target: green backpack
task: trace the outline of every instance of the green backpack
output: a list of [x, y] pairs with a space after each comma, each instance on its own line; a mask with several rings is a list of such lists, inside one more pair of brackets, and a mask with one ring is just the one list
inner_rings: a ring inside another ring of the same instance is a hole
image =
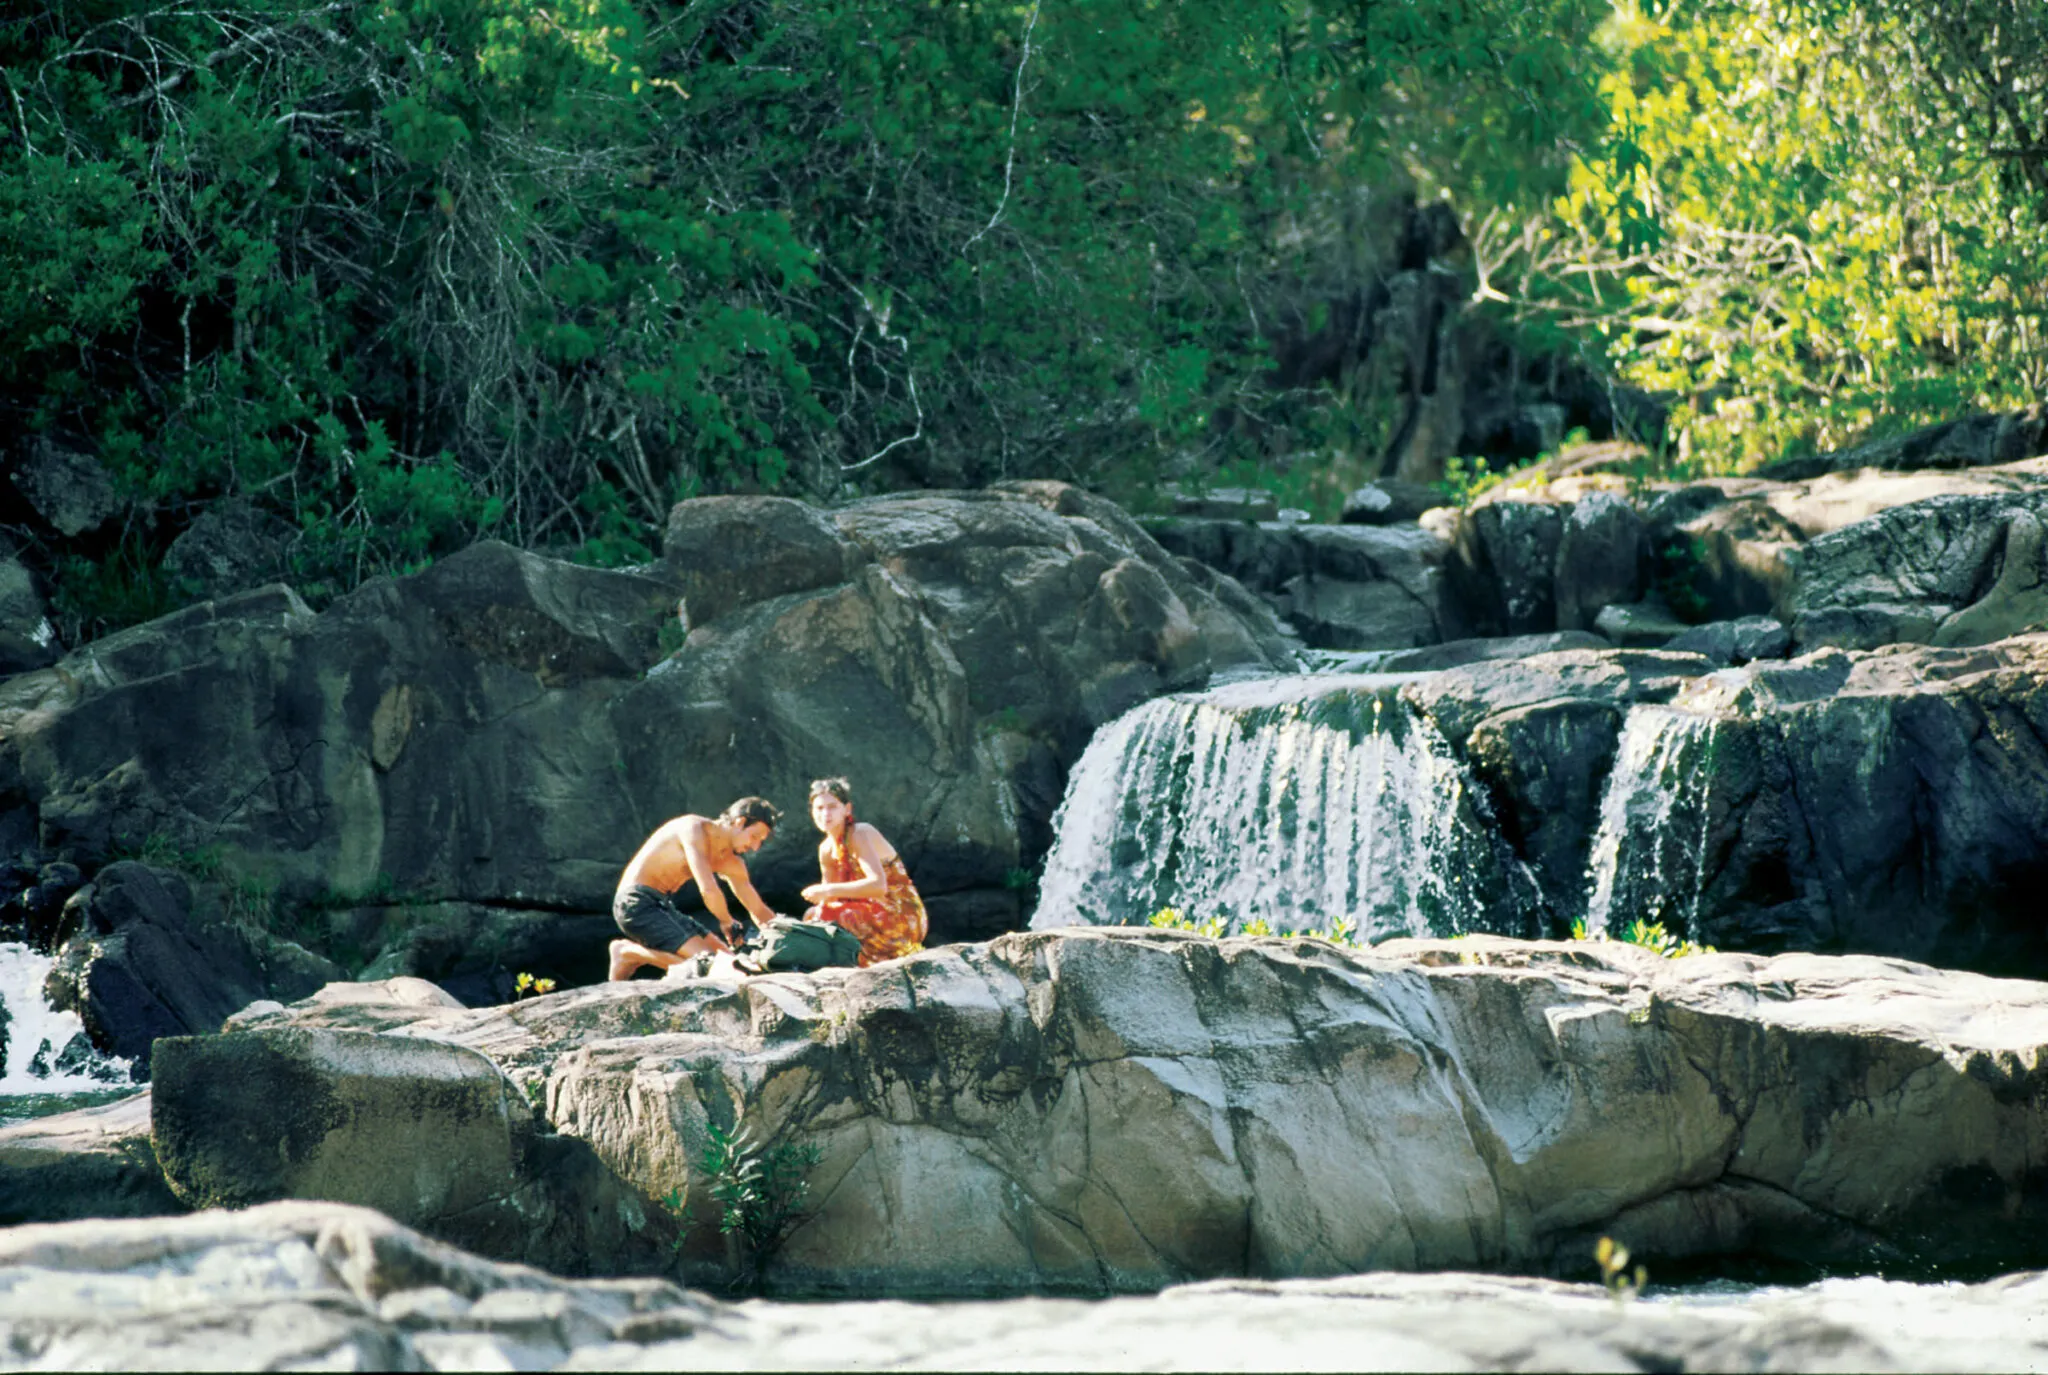
[[747, 946], [746, 956], [749, 961], [769, 971], [809, 971], [830, 967], [856, 966], [861, 950], [860, 939], [852, 933], [834, 924], [778, 917], [763, 925], [756, 941]]

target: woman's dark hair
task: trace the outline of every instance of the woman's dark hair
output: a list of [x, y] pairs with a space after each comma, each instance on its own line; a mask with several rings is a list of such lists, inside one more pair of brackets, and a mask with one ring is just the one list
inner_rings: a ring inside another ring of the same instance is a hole
[[831, 795], [844, 804], [851, 806], [851, 786], [849, 781], [841, 776], [813, 780], [809, 786], [807, 796], [813, 798], [822, 793]]
[[734, 800], [717, 819], [721, 824], [743, 828], [752, 824], [763, 824], [773, 831], [779, 823], [782, 813], [772, 803], [758, 796], [749, 796]]

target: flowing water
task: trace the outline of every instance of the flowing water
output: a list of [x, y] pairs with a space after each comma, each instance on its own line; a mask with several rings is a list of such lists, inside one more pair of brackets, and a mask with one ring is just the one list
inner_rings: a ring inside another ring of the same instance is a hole
[[1587, 933], [1619, 935], [1635, 919], [1663, 925], [1671, 936], [1695, 940], [1710, 812], [1713, 753], [1717, 736], [1717, 718], [1667, 706], [1635, 706], [1625, 718], [1603, 796], [1588, 865]]
[[54, 959], [19, 943], [0, 943], [0, 1000], [7, 1012], [4, 1073], [0, 1073], [0, 1125], [101, 1103], [134, 1092], [127, 1061], [104, 1057], [91, 1049], [77, 1014], [53, 1010], [44, 999], [43, 986]]
[[[1326, 672], [1249, 681], [1150, 701], [1099, 730], [1074, 768], [1056, 820], [1032, 927], [1142, 923], [1165, 907], [1211, 929], [1345, 930], [1358, 940], [1485, 931], [1534, 935], [1525, 906], [1534, 891], [1462, 762], [1427, 717], [1403, 701], [1399, 688], [1417, 675]], [[1637, 918], [1662, 925], [1673, 938], [1697, 939], [1718, 717], [1678, 706], [1644, 705], [1628, 710], [1605, 788], [1582, 891], [1588, 933], [1620, 934]]]
[[1148, 702], [1098, 731], [1075, 768], [1054, 823], [1056, 842], [1045, 867], [1034, 927], [1141, 922], [1167, 906], [1196, 923], [1221, 919], [1235, 930], [1263, 921], [1273, 931], [1348, 928], [1362, 939], [1498, 928], [1486, 920], [1510, 892], [1500, 846], [1478, 813], [1477, 789], [1431, 722], [1400, 702], [1401, 675], [1305, 675], [1252, 681]]

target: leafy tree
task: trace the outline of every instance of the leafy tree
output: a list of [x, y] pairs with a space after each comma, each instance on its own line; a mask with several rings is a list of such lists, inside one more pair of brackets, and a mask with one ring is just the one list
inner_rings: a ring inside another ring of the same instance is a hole
[[1889, 0], [1702, 0], [1653, 8], [1622, 5], [1602, 36], [1617, 65], [1603, 83], [1612, 126], [1602, 157], [1582, 159], [1550, 215], [1513, 222], [1496, 216], [1475, 235], [1485, 285], [1529, 316], [1600, 335], [1620, 375], [1678, 399], [1671, 419], [1679, 457], [1700, 468], [1738, 469], [1794, 452], [1837, 447], [1867, 433], [2029, 403], [2048, 386], [2048, 185], [2043, 182], [2045, 24], [2037, 7], [1994, 0], [1916, 7]]
[[0, 18], [0, 412], [16, 428], [89, 440], [138, 505], [123, 546], [144, 563], [207, 502], [239, 494], [293, 521], [301, 586], [317, 597], [490, 531], [612, 563], [647, 558], [667, 504], [698, 492], [762, 490], [831, 497], [853, 490], [1049, 474], [1142, 493], [1165, 461], [1214, 466], [1302, 444], [1369, 450], [1375, 433], [1370, 390], [1276, 394], [1265, 385], [1276, 332], [1313, 326], [1325, 297], [1377, 266], [1355, 246], [1375, 204], [1416, 191], [1514, 199], [1552, 192], [1598, 133], [1592, 29], [1605, 0], [1176, 4], [1156, 0], [240, 0], [61, 0]]

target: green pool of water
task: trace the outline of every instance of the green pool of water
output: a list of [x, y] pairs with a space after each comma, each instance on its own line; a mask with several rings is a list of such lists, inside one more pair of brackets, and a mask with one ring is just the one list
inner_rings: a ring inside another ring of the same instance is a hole
[[49, 1093], [37, 1093], [0, 1095], [0, 1127], [12, 1126], [23, 1122], [79, 1109], [99, 1106], [130, 1096], [139, 1091], [140, 1086], [133, 1084], [121, 1084], [98, 1089]]

